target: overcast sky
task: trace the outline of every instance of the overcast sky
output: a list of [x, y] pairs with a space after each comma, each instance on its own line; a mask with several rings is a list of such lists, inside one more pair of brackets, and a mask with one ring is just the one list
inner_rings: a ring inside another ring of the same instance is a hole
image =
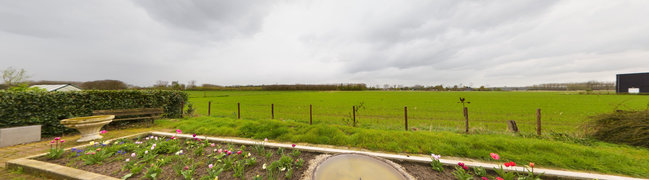
[[172, 0], [87, 0], [65, 1], [0, 0], [0, 70], [11, 66], [25, 69], [33, 80], [53, 80], [84, 81], [113, 79], [140, 86], [151, 86], [158, 80], [218, 84], [225, 85], [319, 83], [350, 83], [420, 85], [452, 84], [499, 86], [519, 86], [553, 82], [614, 81], [616, 73], [649, 72], [649, 1], [602, 0], [564, 1], [539, 0], [491, 1], [388, 0], [256, 1], [241, 0], [221, 1], [216, 0], [194, 1]]

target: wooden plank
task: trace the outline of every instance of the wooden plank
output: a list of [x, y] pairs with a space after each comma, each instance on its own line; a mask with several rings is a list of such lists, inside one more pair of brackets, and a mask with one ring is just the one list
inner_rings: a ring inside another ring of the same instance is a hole
[[141, 116], [143, 117], [139, 117], [125, 118], [113, 119], [113, 121], [122, 121], [129, 120], [144, 119], [157, 119], [163, 116]]
[[108, 115], [123, 116], [140, 115], [158, 114], [162, 114], [162, 112], [116, 112], [112, 113], [98, 114], [93, 114], [96, 115]]
[[94, 113], [92, 114], [108, 113], [112, 113], [131, 112], [163, 112], [163, 109], [161, 108], [135, 108], [133, 109], [122, 109], [104, 110], [97, 110], [91, 111]]

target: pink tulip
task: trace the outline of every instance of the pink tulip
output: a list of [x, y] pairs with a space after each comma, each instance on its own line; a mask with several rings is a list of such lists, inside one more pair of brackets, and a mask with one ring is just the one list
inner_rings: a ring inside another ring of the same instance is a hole
[[490, 156], [495, 160], [499, 160], [499, 155], [495, 153], [490, 153]]
[[58, 140], [62, 139], [59, 137], [55, 137], [54, 140], [58, 141]]
[[101, 134], [104, 134], [108, 131], [105, 130], [100, 131]]
[[177, 128], [176, 133], [181, 134], [182, 134], [182, 132], [179, 128], [178, 130]]
[[214, 147], [215, 147], [215, 144], [213, 143], [209, 146]]
[[49, 143], [53, 144], [56, 143], [56, 140], [53, 140]]
[[222, 153], [224, 151], [222, 149], [218, 149], [218, 153]]
[[296, 145], [297, 144], [292, 144], [293, 149]]
[[60, 143], [64, 143], [66, 141], [64, 140], [60, 140]]
[[237, 151], [237, 153], [239, 156], [242, 152], [243, 151]]
[[213, 167], [213, 164], [209, 164], [208, 167], [210, 169], [214, 168]]

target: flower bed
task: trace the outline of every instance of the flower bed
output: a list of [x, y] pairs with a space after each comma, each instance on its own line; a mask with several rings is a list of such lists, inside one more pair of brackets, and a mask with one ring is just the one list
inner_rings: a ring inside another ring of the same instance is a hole
[[[251, 145], [245, 145], [209, 142], [205, 139], [193, 138], [189, 139], [148, 135], [143, 137], [118, 139], [111, 142], [90, 142], [88, 146], [81, 148], [74, 148], [63, 151], [54, 146], [49, 155], [39, 157], [35, 159], [118, 178], [137, 179], [211, 179], [262, 179], [299, 179], [308, 174], [307, 170], [313, 159], [321, 153], [315, 152], [303, 152], [296, 148], [271, 148], [264, 146], [266, 141]], [[406, 161], [395, 161], [411, 175], [418, 179], [452, 179], [456, 178], [465, 179], [482, 178], [495, 179], [500, 176], [497, 172], [476, 168], [470, 169], [462, 164], [456, 167], [446, 166], [439, 163], [439, 155], [432, 155], [433, 163], [429, 164]], [[517, 177], [527, 176], [525, 174], [521, 174]], [[57, 139], [54, 144], [63, 140]], [[506, 166], [512, 166], [508, 162]]]

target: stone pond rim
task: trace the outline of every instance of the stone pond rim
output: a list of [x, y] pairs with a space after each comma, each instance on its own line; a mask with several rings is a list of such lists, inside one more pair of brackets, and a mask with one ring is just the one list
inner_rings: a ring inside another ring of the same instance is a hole
[[409, 176], [404, 173], [407, 173], [386, 160], [366, 155], [354, 153], [344, 153], [328, 157], [321, 161], [315, 168], [313, 172], [312, 179], [315, 180], [336, 179], [343, 180], [374, 179], [397, 180], [407, 180]]
[[98, 116], [93, 116], [77, 117], [61, 120], [60, 123], [64, 125], [71, 124], [78, 124], [89, 123], [105, 121], [114, 119], [115, 116], [113, 115], [96, 115]]

